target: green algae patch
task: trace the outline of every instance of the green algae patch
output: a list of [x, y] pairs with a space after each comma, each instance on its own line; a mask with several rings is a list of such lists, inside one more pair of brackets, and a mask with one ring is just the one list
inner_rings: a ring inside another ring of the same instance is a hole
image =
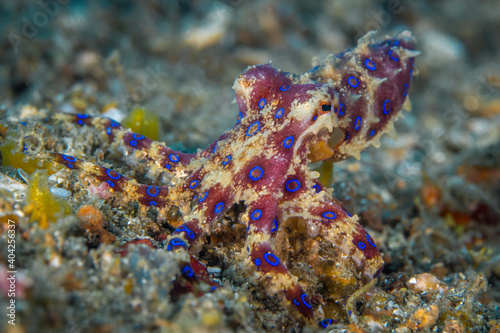
[[126, 128], [130, 128], [133, 132], [144, 135], [153, 140], [158, 140], [159, 136], [159, 128], [160, 128], [158, 116], [151, 112], [141, 107], [137, 107], [132, 110], [130, 114], [121, 124]]

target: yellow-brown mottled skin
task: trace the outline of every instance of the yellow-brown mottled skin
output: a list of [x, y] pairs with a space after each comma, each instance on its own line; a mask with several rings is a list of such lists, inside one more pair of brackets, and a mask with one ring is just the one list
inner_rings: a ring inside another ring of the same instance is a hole
[[[263, 286], [270, 297], [280, 297], [292, 312], [308, 319], [322, 319], [315, 311], [320, 306], [319, 301], [312, 304], [308, 294], [318, 296], [325, 301], [346, 297], [380, 272], [383, 262], [374, 242], [358, 222], [358, 217], [349, 214], [333, 196], [332, 190], [324, 187], [317, 179], [319, 174], [310, 170], [307, 163], [322, 160], [340, 160], [350, 156], [359, 157], [360, 151], [370, 145], [378, 145], [380, 136], [394, 131], [393, 122], [407, 103], [407, 93], [413, 69], [414, 45], [410, 32], [374, 44], [369, 35], [361, 39], [357, 47], [338, 55], [328, 57], [324, 63], [311, 71], [298, 76], [282, 72], [269, 65], [251, 66], [237, 78], [233, 87], [240, 112], [237, 123], [207, 148], [194, 154], [177, 152], [145, 137], [131, 132], [110, 119], [90, 117], [86, 115], [56, 115], [58, 119], [80, 126], [89, 126], [101, 131], [102, 149], [122, 152], [126, 162], [155, 178], [161, 173], [166, 173], [166, 186], [142, 185], [111, 170], [62, 154], [52, 154], [52, 159], [72, 169], [76, 169], [88, 179], [90, 185], [112, 193], [111, 200], [117, 205], [124, 205], [132, 201], [138, 202], [142, 214], [155, 205], [159, 220], [164, 220], [172, 206], [180, 211], [184, 223], [167, 239], [167, 250], [188, 250], [193, 256], [203, 248], [203, 243], [213, 227], [234, 204], [243, 203], [247, 209], [237, 219], [248, 227], [245, 245], [238, 258], [251, 280]], [[335, 145], [328, 141], [336, 127], [344, 134], [342, 140]], [[193, 271], [187, 263], [182, 272], [191, 278]]]

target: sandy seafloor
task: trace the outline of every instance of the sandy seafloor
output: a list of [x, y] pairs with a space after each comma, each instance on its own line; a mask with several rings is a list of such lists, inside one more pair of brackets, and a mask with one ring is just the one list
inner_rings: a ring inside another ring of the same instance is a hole
[[[375, 287], [356, 302], [356, 313], [327, 328], [339, 332], [443, 332], [500, 332], [500, 9], [500, 1], [397, 1], [344, 0], [326, 1], [200, 1], [39, 1], [14, 0], [0, 2], [0, 120], [4, 142], [6, 125], [15, 130], [21, 120], [30, 123], [57, 112], [83, 112], [97, 116], [112, 102], [112, 116], [121, 122], [137, 104], [159, 116], [161, 132], [159, 140], [176, 149], [191, 152], [205, 147], [236, 122], [237, 108], [231, 83], [249, 65], [270, 62], [277, 68], [298, 74], [312, 68], [314, 56], [320, 59], [354, 45], [359, 37], [370, 30], [379, 30], [379, 38], [408, 28], [415, 34], [421, 54], [414, 62], [419, 73], [411, 85], [412, 110], [396, 123], [398, 141], [385, 136], [379, 149], [368, 148], [359, 160], [351, 159], [334, 164], [334, 193], [351, 212], [355, 212], [376, 241], [386, 263]], [[138, 246], [122, 259], [114, 252], [123, 235], [118, 224], [110, 230], [117, 237], [115, 245], [89, 244], [87, 234], [78, 231], [78, 221], [72, 213], [43, 228], [31, 221], [22, 196], [27, 184], [15, 169], [2, 165], [0, 197], [1, 244], [0, 271], [0, 329], [4, 332], [202, 332], [317, 331], [317, 326], [302, 327], [288, 318], [286, 310], [275, 305], [270, 310], [230, 262], [219, 264], [222, 289], [199, 296], [190, 293], [173, 302], [169, 296], [172, 278], [178, 273], [174, 254]], [[8, 286], [6, 281], [7, 259], [7, 217], [16, 218], [18, 227], [16, 254], [17, 276], [16, 326], [7, 324]], [[66, 198], [74, 211], [87, 202]], [[65, 188], [52, 178], [49, 186]], [[85, 153], [85, 141], [78, 146]]]

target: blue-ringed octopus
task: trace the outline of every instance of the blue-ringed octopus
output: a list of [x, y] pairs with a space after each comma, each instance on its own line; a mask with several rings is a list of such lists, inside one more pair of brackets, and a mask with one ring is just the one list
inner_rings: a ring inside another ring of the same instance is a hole
[[[166, 251], [184, 251], [187, 257], [182, 267], [183, 277], [195, 282], [201, 279], [216, 288], [218, 284], [210, 280], [197, 257], [218, 224], [238, 205], [236, 221], [246, 227], [243, 245], [233, 254], [250, 281], [262, 288], [268, 296], [282, 303], [293, 318], [319, 321], [323, 319], [318, 307], [329, 299], [344, 298], [379, 274], [383, 266], [383, 261], [374, 240], [361, 225], [357, 216], [349, 213], [333, 195], [333, 190], [324, 186], [318, 179], [318, 172], [310, 170], [309, 163], [321, 161], [339, 161], [352, 156], [359, 158], [360, 151], [371, 145], [378, 146], [380, 137], [385, 133], [394, 132], [393, 122], [404, 108], [409, 109], [408, 91], [412, 75], [414, 58], [417, 54], [413, 37], [408, 31], [375, 42], [370, 34], [360, 39], [357, 46], [339, 54], [330, 56], [322, 63], [304, 74], [296, 75], [279, 70], [268, 64], [251, 66], [238, 76], [233, 86], [239, 111], [236, 124], [206, 148], [193, 153], [176, 151], [123, 127], [112, 119], [81, 114], [58, 114], [51, 117], [77, 128], [93, 128], [102, 151], [120, 152], [124, 162], [147, 173], [163, 175], [163, 184], [151, 185], [142, 184], [115, 171], [67, 154], [49, 153], [48, 158], [67, 167], [85, 179], [86, 188], [100, 189], [100, 194], [113, 206], [138, 205], [138, 216], [146, 216], [148, 211], [154, 210], [157, 221], [168, 221], [168, 212], [174, 208], [180, 213], [181, 223], [162, 239]], [[341, 134], [338, 140], [331, 139], [334, 130]]]

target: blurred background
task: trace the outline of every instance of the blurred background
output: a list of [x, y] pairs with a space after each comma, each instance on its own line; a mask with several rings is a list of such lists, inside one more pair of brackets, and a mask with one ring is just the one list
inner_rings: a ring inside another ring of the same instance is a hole
[[[498, 92], [500, 15], [498, 1], [484, 1], [472, 4], [468, 1], [376, 1], [354, 0], [316, 1], [307, 4], [301, 1], [251, 1], [237, 0], [215, 1], [147, 1], [5, 0], [1, 4], [0, 98], [5, 109], [25, 102], [40, 105], [50, 101], [55, 109], [69, 110], [68, 99], [72, 93], [93, 94], [97, 103], [118, 102], [118, 109], [125, 112], [135, 105], [147, 106], [162, 118], [163, 140], [170, 144], [180, 141], [189, 149], [205, 146], [234, 122], [236, 107], [229, 103], [234, 97], [230, 88], [235, 77], [249, 65], [271, 62], [284, 71], [301, 73], [311, 68], [313, 59], [323, 60], [328, 54], [340, 52], [355, 45], [357, 39], [372, 30], [377, 30], [379, 38], [408, 28], [415, 34], [422, 55], [416, 59], [420, 75], [413, 83], [412, 95], [416, 112], [408, 117], [417, 119], [420, 113], [429, 113], [431, 119], [448, 114], [443, 125], [464, 126], [464, 121], [470, 117], [498, 112], [497, 100]], [[478, 139], [466, 134], [455, 140], [469, 141]]]

